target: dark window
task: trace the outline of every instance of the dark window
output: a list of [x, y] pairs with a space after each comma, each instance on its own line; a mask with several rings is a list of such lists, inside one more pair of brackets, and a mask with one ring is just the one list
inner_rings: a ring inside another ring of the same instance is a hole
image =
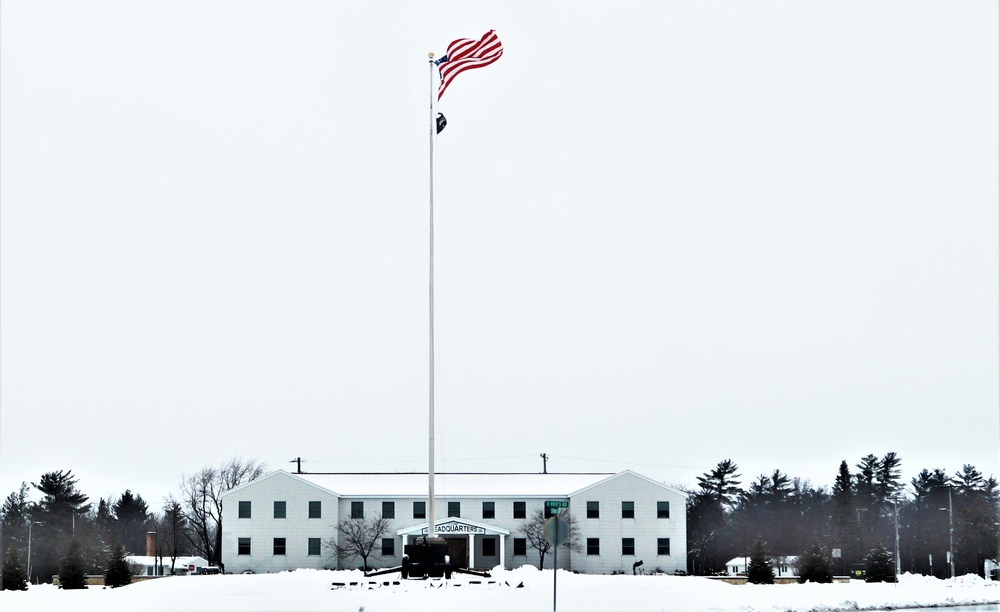
[[238, 506], [238, 518], [251, 518], [251, 501], [239, 501]]
[[286, 519], [286, 501], [274, 501], [273, 518], [278, 519]]
[[352, 501], [351, 504], [351, 519], [364, 519], [364, 502], [360, 501]]
[[395, 556], [395, 538], [383, 538], [381, 541], [381, 556]]
[[273, 538], [273, 555], [286, 555], [286, 538]]
[[587, 538], [586, 543], [586, 555], [600, 555], [600, 549], [599, 538]]
[[635, 542], [634, 538], [622, 538], [622, 555], [635, 555]]
[[413, 519], [426, 519], [426, 502], [422, 501], [413, 501]]
[[526, 519], [526, 502], [522, 501], [513, 501], [513, 519]]
[[251, 538], [246, 537], [238, 538], [238, 555], [251, 555]]
[[559, 509], [545, 506], [543, 510], [543, 515], [545, 519], [558, 515]]
[[669, 501], [657, 501], [657, 519], [670, 519], [670, 510]]
[[483, 501], [482, 504], [482, 519], [495, 519], [495, 502], [489, 501]]
[[634, 503], [633, 501], [622, 501], [622, 519], [635, 519]]
[[382, 504], [382, 518], [387, 519], [395, 519], [395, 506], [394, 502], [390, 501], [383, 501]]
[[600, 519], [599, 501], [587, 501], [587, 519]]
[[482, 540], [482, 555], [486, 557], [492, 557], [496, 556], [496, 546], [497, 540], [491, 537], [487, 537]]
[[522, 556], [527, 554], [527, 538], [513, 538], [513, 554], [516, 556]]
[[661, 555], [670, 556], [670, 538], [657, 538], [657, 555]]
[[449, 501], [447, 508], [448, 508], [447, 515], [449, 517], [460, 517], [461, 513], [461, 503], [458, 501]]
[[309, 501], [308, 516], [311, 519], [317, 518], [322, 518], [322, 501]]
[[312, 556], [321, 555], [321, 538], [308, 538], [308, 555]]

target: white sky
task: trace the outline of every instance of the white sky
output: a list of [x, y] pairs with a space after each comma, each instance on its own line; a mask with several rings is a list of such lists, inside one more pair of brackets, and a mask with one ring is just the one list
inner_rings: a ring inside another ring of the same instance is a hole
[[745, 482], [776, 469], [829, 486], [841, 460], [896, 451], [907, 480], [922, 468], [957, 471], [964, 462], [997, 474], [1000, 400], [998, 7], [996, 2], [385, 2], [6, 2], [0, 14], [0, 495], [51, 470], [72, 469], [93, 500], [132, 489], [156, 506], [189, 473], [236, 455], [292, 470], [288, 460], [301, 455], [308, 471], [426, 469], [429, 50], [442, 55], [448, 42], [496, 29], [506, 49], [498, 63], [459, 75], [437, 108], [450, 120], [435, 149], [438, 470], [538, 471], [545, 451], [552, 471], [628, 469], [684, 487], [725, 457], [740, 464]]

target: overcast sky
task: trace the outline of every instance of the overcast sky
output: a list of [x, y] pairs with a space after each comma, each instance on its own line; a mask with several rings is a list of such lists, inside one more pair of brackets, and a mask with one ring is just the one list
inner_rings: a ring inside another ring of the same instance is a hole
[[774, 469], [830, 486], [841, 461], [897, 452], [907, 481], [923, 468], [958, 471], [965, 462], [997, 475], [1000, 401], [998, 4], [994, 1], [936, 2], [389, 2], [107, 1], [37, 2], [4, 0], [0, 13], [0, 495], [53, 470], [71, 469], [94, 501], [132, 489], [157, 508], [185, 474], [239, 455], [287, 470], [298, 456], [308, 471], [423, 470], [427, 469], [429, 98], [433, 82], [426, 53], [443, 54], [449, 41], [497, 30], [505, 53], [494, 65], [460, 74], [437, 106], [450, 122], [436, 142], [434, 187], [438, 470], [541, 471], [544, 451], [551, 471], [635, 471], [670, 484], [694, 487], [696, 477], [727, 457], [739, 464], [746, 483]]

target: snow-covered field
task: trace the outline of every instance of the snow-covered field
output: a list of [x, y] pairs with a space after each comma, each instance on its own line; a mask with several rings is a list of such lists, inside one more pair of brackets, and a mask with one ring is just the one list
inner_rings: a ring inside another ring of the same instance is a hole
[[[487, 611], [547, 611], [553, 608], [553, 571], [525, 567], [515, 570], [494, 572], [491, 579], [462, 577], [449, 581], [402, 581], [396, 586], [392, 575], [366, 580], [359, 571], [301, 570], [276, 574], [173, 577], [147, 581], [117, 589], [91, 588], [79, 591], [63, 591], [50, 585], [37, 585], [24, 592], [0, 591], [0, 611], [72, 610], [76, 612], [145, 611], [220, 612], [291, 611]], [[1000, 583], [987, 581], [972, 575], [944, 581], [915, 575], [903, 575], [899, 584], [868, 584], [858, 581], [837, 584], [745, 585], [735, 586], [698, 577], [577, 575], [559, 571], [557, 606], [561, 611], [790, 611], [875, 610], [1000, 602]], [[348, 583], [344, 588], [331, 588], [334, 582]]]

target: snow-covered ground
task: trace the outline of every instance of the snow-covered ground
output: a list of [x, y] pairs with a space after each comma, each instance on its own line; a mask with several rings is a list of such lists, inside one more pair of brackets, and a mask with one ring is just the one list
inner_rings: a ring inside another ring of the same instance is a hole
[[[95, 587], [79, 591], [63, 591], [50, 585], [33, 586], [26, 592], [0, 591], [0, 610], [7, 612], [50, 610], [72, 610], [76, 612], [151, 611], [217, 612], [290, 611], [486, 611], [547, 611], [553, 608], [553, 571], [539, 571], [531, 566], [509, 571], [495, 571], [491, 579], [462, 577], [449, 581], [403, 581], [396, 585], [394, 575], [365, 579], [359, 571], [302, 570], [275, 574], [172, 577], [142, 582], [118, 589]], [[899, 584], [868, 584], [858, 581], [837, 584], [745, 585], [736, 586], [697, 577], [577, 575], [560, 570], [558, 580], [557, 608], [563, 611], [790, 611], [875, 610], [1000, 602], [1000, 583], [987, 581], [972, 575], [944, 581], [915, 575], [903, 575]], [[344, 588], [332, 588], [335, 582], [348, 583]]]

